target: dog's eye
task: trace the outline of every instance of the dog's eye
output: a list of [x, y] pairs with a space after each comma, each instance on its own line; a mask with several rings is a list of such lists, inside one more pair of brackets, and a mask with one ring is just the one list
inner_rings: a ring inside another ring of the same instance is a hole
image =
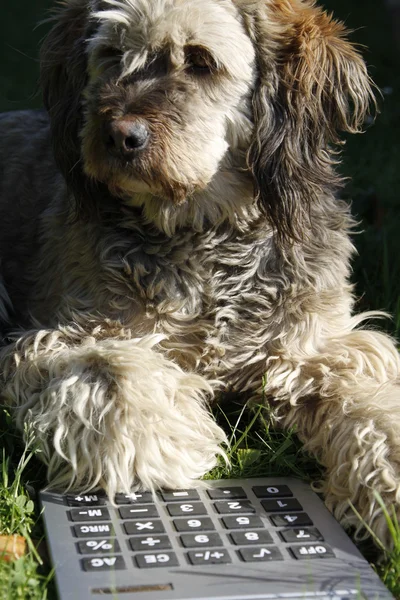
[[212, 73], [217, 70], [217, 66], [215, 61], [213, 58], [205, 49], [197, 47], [190, 47], [186, 49], [185, 58], [185, 63], [187, 67], [192, 73], [197, 74], [208, 74]]

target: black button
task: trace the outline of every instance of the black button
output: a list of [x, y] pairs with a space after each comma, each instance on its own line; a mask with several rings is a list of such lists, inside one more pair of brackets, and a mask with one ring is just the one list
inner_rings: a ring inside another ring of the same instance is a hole
[[100, 557], [84, 559], [81, 561], [84, 571], [102, 571], [121, 570], [126, 568], [124, 560], [122, 556], [111, 556], [109, 557]]
[[264, 562], [278, 560], [284, 560], [278, 548], [271, 546], [267, 547], [251, 548], [243, 548], [238, 551], [240, 556], [244, 562]]
[[265, 530], [259, 531], [248, 531], [244, 532], [240, 531], [236, 532], [230, 534], [230, 537], [235, 545], [247, 545], [268, 544], [273, 542], [272, 538], [269, 532]]
[[100, 507], [96, 508], [83, 507], [68, 511], [72, 521], [94, 521], [109, 520], [110, 516], [109, 511], [105, 508]]
[[196, 547], [209, 547], [222, 546], [223, 544], [221, 539], [219, 535], [215, 533], [200, 533], [196, 534], [186, 534], [179, 536], [183, 546], [187, 548]]
[[166, 502], [174, 502], [172, 501], [182, 502], [200, 500], [200, 498], [197, 490], [193, 489], [189, 489], [185, 490], [178, 490], [169, 492], [165, 491], [160, 492], [162, 499]]
[[214, 500], [223, 499], [246, 499], [247, 496], [242, 487], [226, 487], [222, 488], [212, 488], [207, 490], [208, 497]]
[[187, 555], [191, 563], [194, 565], [213, 564], [230, 563], [232, 562], [230, 557], [228, 551], [224, 549], [217, 550], [209, 550], [199, 551], [197, 550], [188, 552]]
[[78, 551], [82, 554], [102, 554], [106, 553], [113, 554], [120, 552], [120, 547], [118, 541], [115, 539], [103, 538], [99, 538], [95, 540], [88, 540], [77, 543]]
[[288, 486], [284, 485], [272, 485], [274, 484], [266, 486], [256, 486], [252, 488], [255, 495], [259, 498], [270, 498], [274, 497], [278, 498], [285, 497], [289, 497], [294, 496]]
[[139, 536], [129, 539], [130, 545], [133, 551], [147, 551], [152, 550], [167, 549], [171, 548], [171, 544], [169, 539], [167, 535], [162, 535], [158, 536]]
[[163, 553], [154, 553], [140, 554], [135, 556], [134, 558], [139, 568], [153, 568], [162, 567], [179, 566], [179, 564], [175, 553], [171, 552], [167, 552]]
[[125, 519], [145, 519], [159, 516], [158, 510], [155, 505], [149, 504], [147, 505], [132, 505], [125, 507], [118, 508], [121, 519]]
[[296, 526], [297, 527], [310, 526], [314, 525], [308, 514], [304, 513], [298, 513], [296, 514], [274, 515], [270, 516], [270, 519], [273, 524], [278, 527], [290, 525]]
[[68, 506], [96, 506], [103, 505], [107, 502], [104, 493], [97, 493], [95, 494], [68, 495], [66, 497]]
[[291, 552], [296, 559], [321, 558], [330, 558], [335, 557], [335, 555], [331, 548], [325, 545], [319, 544], [318, 545], [294, 546], [289, 548]]
[[261, 503], [265, 511], [270, 512], [280, 512], [297, 511], [301, 511], [304, 509], [301, 505], [296, 499], [290, 498], [283, 499], [279, 499], [275, 500], [273, 499], [267, 500], [263, 500]]
[[324, 539], [318, 529], [314, 528], [310, 528], [306, 529], [289, 529], [278, 532], [282, 538], [286, 542], [301, 542], [303, 543], [308, 542], [323, 541]]
[[262, 520], [257, 516], [228, 516], [221, 519], [226, 529], [239, 529], [260, 528], [264, 527]]
[[237, 501], [215, 502], [214, 505], [219, 514], [224, 514], [239, 513], [237, 514], [246, 513], [255, 513], [255, 509], [250, 502], [245, 500], [246, 501]]
[[203, 517], [200, 518], [177, 519], [173, 521], [175, 527], [177, 531], [181, 532], [196, 531], [200, 531], [215, 530], [215, 526], [213, 524], [211, 519], [207, 517]]
[[106, 535], [110, 535], [114, 536], [115, 532], [113, 527], [111, 523], [100, 523], [98, 524], [93, 524], [77, 525], [73, 527], [73, 531], [75, 536], [80, 538], [83, 537], [103, 537]]
[[142, 520], [140, 521], [129, 521], [124, 523], [124, 527], [125, 531], [128, 535], [142, 534], [164, 533], [165, 531], [164, 527], [161, 520]]
[[153, 502], [154, 500], [153, 494], [150, 492], [133, 492], [129, 494], [124, 494], [120, 493], [116, 494], [115, 499], [115, 503], [119, 505], [127, 504], [131, 504], [146, 503]]
[[177, 516], [200, 515], [206, 515], [207, 513], [206, 509], [203, 503], [199, 502], [192, 502], [194, 503], [174, 504], [168, 504], [167, 507], [168, 513], [172, 516], [177, 517]]

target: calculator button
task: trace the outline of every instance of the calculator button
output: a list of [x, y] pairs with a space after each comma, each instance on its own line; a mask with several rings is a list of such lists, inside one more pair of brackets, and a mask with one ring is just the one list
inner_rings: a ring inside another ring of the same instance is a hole
[[324, 539], [318, 529], [314, 528], [310, 528], [306, 529], [289, 529], [279, 532], [280, 535], [285, 542], [306, 542], [323, 541]]
[[162, 498], [165, 502], [182, 501], [191, 501], [200, 500], [200, 498], [197, 490], [193, 489], [188, 489], [186, 490], [178, 490], [170, 492], [164, 491], [160, 492]]
[[68, 511], [72, 521], [96, 521], [109, 520], [110, 516], [109, 511], [105, 508], [100, 507], [96, 508], [82, 507], [80, 510], [79, 508]]
[[235, 545], [247, 545], [268, 544], [273, 542], [271, 535], [268, 531], [263, 530], [261, 531], [257, 531], [235, 532], [230, 534], [230, 538]]
[[174, 517], [192, 515], [206, 515], [207, 513], [206, 508], [203, 503], [199, 502], [192, 502], [194, 503], [171, 504], [167, 504], [167, 509], [169, 514]]
[[210, 550], [206, 550], [201, 552], [197, 551], [191, 551], [187, 553], [188, 558], [193, 565], [213, 564], [230, 563], [232, 562], [230, 557], [228, 551], [224, 549], [214, 551]]
[[228, 516], [221, 519], [226, 529], [234, 529], [263, 528], [264, 525], [261, 519], [257, 516]]
[[159, 515], [158, 511], [155, 505], [149, 505], [136, 505], [118, 508], [120, 518], [125, 519], [133, 519], [138, 518], [143, 519], [155, 517], [158, 517]]
[[214, 505], [218, 513], [222, 514], [241, 513], [255, 513], [255, 509], [249, 501], [228, 501], [224, 502], [220, 501], [221, 502], [215, 502]]
[[284, 499], [276, 499], [263, 500], [261, 503], [265, 511], [270, 512], [278, 512], [297, 511], [301, 511], [304, 509], [301, 505], [296, 499], [290, 498], [286, 498]]
[[273, 546], [268, 547], [250, 548], [243, 548], [239, 550], [239, 554], [244, 562], [262, 562], [278, 560], [283, 560], [283, 556], [277, 548]]
[[178, 532], [199, 531], [215, 530], [215, 526], [213, 524], [211, 519], [207, 517], [203, 517], [201, 518], [175, 519], [173, 522], [175, 527]]
[[329, 546], [318, 544], [320, 545], [294, 546], [289, 548], [291, 552], [296, 559], [315, 558], [331, 558], [336, 556]]
[[207, 493], [210, 499], [216, 500], [223, 499], [245, 499], [248, 497], [242, 487], [226, 487], [224, 488], [212, 488], [207, 490]]
[[81, 495], [67, 495], [67, 502], [68, 506], [93, 506], [104, 505], [106, 502], [106, 496], [99, 494], [83, 494]]
[[142, 520], [140, 521], [129, 521], [124, 523], [125, 532], [129, 535], [153, 533], [165, 533], [165, 530], [161, 520]]
[[116, 494], [115, 499], [115, 503], [119, 505], [127, 504], [131, 504], [146, 503], [153, 502], [154, 500], [153, 494], [150, 492], [133, 492], [129, 494], [124, 494], [120, 493]]
[[169, 539], [167, 535], [162, 535], [158, 536], [139, 536], [129, 539], [129, 543], [133, 551], [143, 551], [151, 549], [167, 549], [171, 548], [171, 544]]
[[274, 498], [289, 497], [293, 496], [293, 494], [287, 485], [271, 485], [269, 486], [256, 486], [252, 488], [255, 495], [259, 498]]
[[179, 537], [183, 546], [187, 548], [204, 546], [207, 547], [222, 546], [223, 544], [221, 539], [219, 535], [215, 533], [201, 533], [197, 534], [185, 534]]
[[98, 537], [108, 535], [114, 536], [115, 532], [113, 527], [111, 523], [100, 523], [98, 524], [77, 525], [73, 527], [74, 536], [79, 537]]
[[270, 518], [271, 522], [277, 527], [292, 525], [297, 527], [308, 526], [312, 526], [313, 523], [308, 514], [304, 513], [296, 513], [298, 514], [271, 515]]
[[120, 547], [118, 541], [115, 539], [99, 538], [95, 540], [88, 540], [77, 543], [78, 551], [82, 554], [99, 554], [110, 553], [112, 554], [120, 552]]
[[81, 561], [84, 571], [102, 571], [121, 570], [126, 568], [124, 560], [122, 556], [111, 556], [109, 557], [100, 557], [84, 559]]
[[167, 552], [163, 553], [141, 554], [135, 556], [134, 559], [136, 563], [139, 568], [147, 568], [175, 566], [179, 566], [179, 564], [175, 553], [171, 552]]

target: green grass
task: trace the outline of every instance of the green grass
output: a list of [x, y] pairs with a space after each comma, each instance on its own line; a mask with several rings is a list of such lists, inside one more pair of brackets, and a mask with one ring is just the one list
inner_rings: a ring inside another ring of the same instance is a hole
[[[28, 467], [34, 455], [32, 448], [33, 438], [27, 435], [28, 445], [19, 452], [8, 453], [7, 449], [13, 442], [13, 433], [3, 433], [2, 437], [3, 445], [1, 463], [0, 490], [0, 533], [6, 535], [21, 535], [27, 540], [28, 551], [26, 555], [13, 562], [0, 561], [0, 600], [47, 600], [49, 584], [52, 577], [52, 573], [47, 565], [45, 568], [36, 546], [43, 536], [38, 520], [39, 516], [34, 504], [22, 482], [22, 477], [27, 475]], [[10, 423], [9, 415], [4, 412], [3, 417], [4, 421]], [[19, 454], [13, 463], [14, 455]]]
[[[325, 0], [324, 5], [355, 30], [352, 39], [367, 47], [364, 53], [374, 80], [385, 92], [380, 103], [381, 113], [365, 135], [349, 137], [344, 153], [343, 174], [352, 178], [344, 192], [345, 197], [352, 200], [353, 210], [361, 222], [359, 235], [354, 237], [359, 254], [354, 263], [354, 280], [358, 297], [357, 310], [386, 309], [394, 318], [379, 325], [394, 335], [400, 334], [400, 235], [399, 187], [400, 179], [400, 74], [398, 52], [391, 43], [389, 19], [380, 0]], [[9, 416], [0, 414], [0, 444], [3, 448], [0, 487], [0, 531], [25, 535], [30, 542], [30, 554], [11, 565], [0, 561], [0, 600], [55, 600], [48, 566], [44, 565], [35, 549], [36, 541], [43, 536], [37, 507], [32, 506], [25, 486], [29, 482], [37, 488], [43, 483], [44, 475], [37, 458], [23, 448], [18, 437], [13, 436]], [[247, 411], [232, 406], [227, 415], [220, 408], [216, 416], [219, 422], [224, 424], [231, 437], [230, 468], [222, 464], [209, 475], [213, 478], [272, 475], [294, 475], [310, 481], [319, 480], [322, 469], [303, 452], [294, 431], [283, 433], [272, 429], [265, 414]], [[53, 3], [48, 0], [20, 0], [14, 3], [9, 2], [0, 22], [0, 111], [41, 106], [36, 84], [38, 73], [38, 46], [47, 26], [34, 29], [36, 23], [44, 17], [45, 11]], [[396, 598], [400, 599], [400, 530], [394, 515], [387, 513], [388, 525], [392, 532], [394, 548], [390, 553], [383, 549], [384, 560], [378, 563], [376, 546], [369, 541], [359, 546]]]

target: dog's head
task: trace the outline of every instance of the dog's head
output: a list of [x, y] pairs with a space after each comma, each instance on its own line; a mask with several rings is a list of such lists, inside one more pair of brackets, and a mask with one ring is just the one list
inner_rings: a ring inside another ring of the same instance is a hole
[[143, 206], [149, 218], [175, 214], [217, 221], [244, 207], [262, 209], [281, 237], [299, 237], [310, 205], [337, 184], [329, 145], [338, 143], [338, 131], [357, 131], [362, 124], [372, 94], [364, 62], [346, 39], [344, 27], [308, 0], [66, 0], [57, 12], [56, 21], [42, 49], [42, 79], [45, 102], [51, 117], [56, 158], [82, 210], [88, 210], [96, 199], [96, 189], [106, 189], [115, 202]]

